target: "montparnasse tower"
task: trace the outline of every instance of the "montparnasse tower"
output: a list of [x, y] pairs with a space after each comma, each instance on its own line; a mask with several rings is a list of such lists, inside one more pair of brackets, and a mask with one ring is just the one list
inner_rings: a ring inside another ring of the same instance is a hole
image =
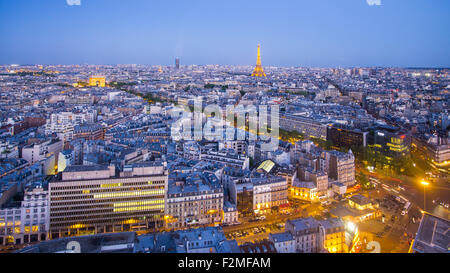
[[251, 76], [254, 77], [266, 77], [266, 75], [263, 70], [261, 62], [260, 46], [258, 43], [257, 57], [257, 61], [256, 66]]

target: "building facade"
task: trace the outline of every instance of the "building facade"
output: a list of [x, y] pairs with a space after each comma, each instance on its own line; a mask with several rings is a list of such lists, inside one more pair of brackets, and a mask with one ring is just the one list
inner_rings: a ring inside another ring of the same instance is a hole
[[363, 147], [367, 146], [368, 142], [368, 132], [365, 132], [359, 129], [354, 129], [342, 128], [338, 126], [331, 126], [333, 127], [328, 127], [327, 132], [327, 140], [331, 142], [333, 146], [350, 148], [354, 146], [359, 146]]
[[61, 181], [53, 181], [49, 183], [50, 205], [50, 232], [52, 238], [74, 235], [136, 230], [162, 227], [164, 223], [164, 214], [168, 181], [168, 172], [163, 162], [143, 162], [123, 167], [119, 173], [114, 166], [95, 165], [89, 166], [70, 166], [63, 172]]
[[262, 214], [270, 212], [273, 207], [279, 207], [284, 204], [288, 203], [287, 188], [287, 182], [285, 178], [277, 176], [272, 176], [252, 181], [253, 187], [253, 209], [256, 214]]
[[0, 245], [15, 244], [23, 244], [44, 241], [48, 238], [49, 224], [49, 212], [48, 191], [43, 189], [42, 186], [25, 190], [24, 199], [18, 207], [8, 207], [0, 210]]
[[210, 225], [214, 226], [222, 223], [223, 217], [223, 207], [224, 201], [223, 188], [220, 186], [219, 181], [215, 175], [210, 173], [199, 173], [195, 174], [190, 174], [182, 179], [176, 178], [170, 181], [169, 185], [165, 217], [167, 228], [171, 229], [190, 228], [198, 226]]
[[288, 131], [296, 131], [303, 134], [307, 137], [311, 137], [318, 138], [325, 140], [327, 139], [327, 125], [316, 121], [315, 120], [306, 118], [289, 115], [285, 115], [280, 117], [279, 124], [281, 129]]
[[344, 153], [336, 151], [327, 152], [327, 157], [329, 165], [328, 166], [328, 175], [331, 179], [339, 182], [347, 186], [351, 186], [356, 183], [355, 174], [355, 158], [351, 150], [347, 153]]

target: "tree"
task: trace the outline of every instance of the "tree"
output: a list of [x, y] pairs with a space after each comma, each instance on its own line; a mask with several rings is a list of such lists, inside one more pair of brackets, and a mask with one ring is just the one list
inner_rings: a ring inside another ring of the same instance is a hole
[[356, 179], [357, 181], [363, 189], [368, 189], [372, 188], [371, 184], [366, 174], [360, 172], [356, 175]]

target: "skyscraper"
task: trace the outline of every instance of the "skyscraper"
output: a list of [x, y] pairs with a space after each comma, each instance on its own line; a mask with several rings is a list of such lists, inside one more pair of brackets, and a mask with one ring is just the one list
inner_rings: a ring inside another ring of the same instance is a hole
[[176, 69], [180, 69], [180, 59], [178, 58], [177, 57], [175, 61]]
[[261, 57], [260, 50], [260, 46], [258, 43], [257, 57], [257, 61], [256, 66], [251, 76], [254, 77], [266, 77], [266, 74], [265, 74], [261, 64]]

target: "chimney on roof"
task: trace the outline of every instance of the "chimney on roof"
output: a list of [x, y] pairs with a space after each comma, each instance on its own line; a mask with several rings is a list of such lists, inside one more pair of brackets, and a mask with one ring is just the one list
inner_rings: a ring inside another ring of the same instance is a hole
[[109, 168], [109, 173], [110, 177], [116, 176], [115, 175], [115, 166], [113, 165], [111, 165], [107, 168]]

